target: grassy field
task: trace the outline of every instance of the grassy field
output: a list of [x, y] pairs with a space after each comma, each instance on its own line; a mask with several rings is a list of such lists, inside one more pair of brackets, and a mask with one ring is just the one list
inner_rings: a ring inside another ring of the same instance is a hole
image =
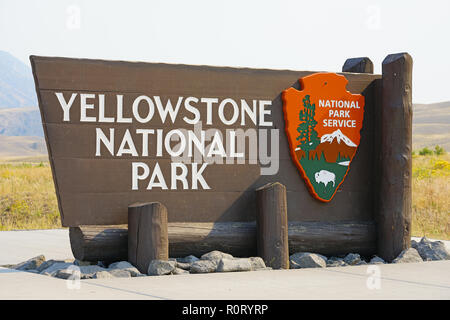
[[61, 226], [55, 191], [50, 168], [48, 162], [34, 163], [10, 163], [0, 164], [0, 230], [29, 229], [60, 228]]
[[[8, 163], [0, 164], [0, 230], [29, 229], [57, 228], [61, 227], [53, 182], [48, 162], [30, 163]], [[426, 236], [431, 238], [450, 239], [450, 154], [439, 156], [431, 155], [425, 156], [413, 155], [413, 228], [412, 232], [414, 236]]]
[[450, 154], [438, 156], [433, 155], [427, 156], [413, 155], [413, 171], [412, 194], [413, 198], [412, 219], [412, 232], [414, 236], [426, 236], [430, 238], [450, 239]]

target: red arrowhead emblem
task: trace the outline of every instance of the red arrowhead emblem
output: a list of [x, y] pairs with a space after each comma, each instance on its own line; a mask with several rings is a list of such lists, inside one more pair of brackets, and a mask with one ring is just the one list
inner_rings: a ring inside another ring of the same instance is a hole
[[299, 170], [313, 196], [322, 202], [329, 202], [334, 196], [346, 177], [360, 141], [360, 132], [362, 128], [364, 113], [364, 96], [357, 94], [352, 94], [346, 90], [347, 80], [344, 76], [333, 73], [317, 73], [299, 79], [302, 90], [290, 88], [282, 93], [285, 124], [285, 129], [289, 142], [292, 159]]

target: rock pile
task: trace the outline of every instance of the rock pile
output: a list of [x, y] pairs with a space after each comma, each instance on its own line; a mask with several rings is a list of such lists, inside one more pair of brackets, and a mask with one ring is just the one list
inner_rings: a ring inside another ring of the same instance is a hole
[[450, 253], [447, 249], [445, 245], [442, 241], [431, 241], [425, 237], [424, 237], [418, 242], [412, 239], [411, 244], [411, 248], [405, 250], [401, 252], [397, 258], [393, 260], [393, 263], [401, 263], [418, 262], [427, 261], [446, 260], [450, 260]]
[[[364, 260], [358, 253], [350, 253], [345, 256], [339, 257], [333, 256], [329, 258], [316, 253], [300, 252], [290, 256], [290, 269], [307, 268], [315, 268], [334, 267], [349, 266], [371, 264], [385, 264], [386, 262], [381, 258], [377, 256], [373, 256], [369, 261]], [[412, 247], [401, 252], [397, 258], [392, 261], [392, 263], [404, 263], [419, 262], [437, 260], [450, 260], [450, 254], [445, 245], [442, 241], [431, 241], [424, 236], [419, 243], [413, 240], [412, 239], [411, 245]]]
[[[76, 260], [46, 260], [43, 255], [39, 255], [21, 263], [14, 265], [8, 265], [9, 268], [65, 279], [72, 277], [83, 279], [118, 278], [125, 278], [147, 276], [147, 274], [140, 273], [139, 270], [127, 261], [122, 261], [106, 264], [103, 262], [92, 262]], [[152, 260], [148, 269], [148, 275], [177, 275], [193, 273], [227, 272], [268, 270], [264, 262], [260, 257], [240, 258], [236, 258], [229, 254], [218, 251], [212, 251], [198, 258], [192, 255], [181, 258], [172, 258], [167, 261], [159, 260]]]
[[167, 275], [171, 274], [175, 275], [193, 273], [231, 272], [247, 271], [268, 270], [264, 262], [260, 257], [240, 258], [236, 258], [229, 254], [218, 251], [212, 251], [201, 256], [200, 259], [194, 256], [190, 256], [182, 258], [170, 259], [168, 261], [158, 260], [154, 260], [149, 264], [148, 275]]
[[[333, 256], [329, 258], [319, 254], [306, 252], [300, 252], [294, 254], [290, 256], [290, 269], [307, 268], [317, 268], [349, 266], [358, 265], [363, 265], [368, 264], [359, 254], [355, 253], [350, 253], [345, 256], [339, 257]], [[369, 263], [373, 264], [378, 263], [385, 263], [380, 257], [374, 256]]]
[[412, 248], [416, 249], [421, 257], [424, 261], [443, 260], [450, 260], [450, 254], [445, 245], [442, 241], [431, 241], [424, 236], [419, 242], [412, 240], [411, 244]]
[[[69, 279], [72, 275], [84, 279], [117, 278], [124, 278], [160, 275], [176, 275], [201, 273], [270, 270], [261, 257], [239, 258], [220, 251], [211, 251], [198, 258], [192, 255], [180, 258], [171, 258], [167, 260], [154, 260], [150, 262], [147, 274], [140, 273], [138, 269], [127, 261], [121, 261], [112, 263], [98, 262], [91, 262], [76, 260], [46, 260], [44, 256], [40, 255], [18, 264], [4, 266], [13, 269], [65, 279]], [[382, 264], [386, 263], [381, 257], [373, 256], [368, 262], [357, 253], [351, 253], [340, 257], [332, 256], [328, 258], [318, 253], [298, 252], [290, 256], [290, 269], [353, 266], [369, 264]], [[418, 242], [412, 240], [412, 247], [403, 251], [391, 263], [405, 263], [438, 260], [450, 260], [450, 254], [442, 241], [431, 241], [424, 237]]]
[[97, 263], [97, 264], [89, 262], [76, 260], [45, 260], [44, 255], [39, 255], [19, 264], [10, 266], [10, 268], [54, 277], [63, 279], [67, 279], [72, 275], [76, 277], [77, 275], [82, 279], [104, 278], [133, 277], [143, 276], [133, 265], [126, 261], [123, 261], [112, 263], [106, 268], [102, 262]]

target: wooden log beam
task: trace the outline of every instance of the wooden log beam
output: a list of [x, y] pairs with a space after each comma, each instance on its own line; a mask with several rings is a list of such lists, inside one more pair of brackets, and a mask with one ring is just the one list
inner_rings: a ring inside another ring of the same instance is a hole
[[128, 225], [81, 225], [77, 227], [69, 227], [69, 235], [72, 252], [75, 258], [84, 261], [107, 261], [111, 262], [127, 260], [128, 256]]
[[158, 202], [153, 202], [149, 203], [139, 203], [128, 206], [128, 261], [134, 265], [142, 273], [146, 274], [148, 271], [148, 267], [151, 261], [156, 259], [161, 260], [168, 260], [169, 256], [168, 245], [168, 221], [167, 208], [162, 204]]
[[291, 222], [288, 224], [289, 230], [288, 234], [289, 242], [289, 250], [291, 254], [295, 252], [313, 252], [322, 254], [327, 256], [351, 253], [358, 253], [365, 256], [373, 255], [376, 251], [376, 230], [375, 223], [370, 221], [356, 222], [358, 221], [338, 221], [334, 222]]
[[206, 223], [179, 223], [173, 222], [169, 224], [169, 253], [170, 257], [183, 257], [191, 254], [199, 257], [205, 253], [215, 250], [226, 252], [239, 257], [247, 257], [256, 255], [256, 226], [255, 222], [228, 222]]
[[[182, 257], [192, 254], [198, 256], [213, 250], [219, 250], [240, 257], [256, 256], [256, 222], [250, 222], [184, 223], [168, 222], [169, 257]], [[288, 240], [290, 254], [302, 251], [316, 252], [327, 255], [334, 255], [355, 252], [364, 255], [370, 255], [376, 253], [376, 236], [375, 223], [371, 221], [302, 222], [288, 222]], [[128, 236], [127, 225], [102, 226], [84, 225], [76, 227], [70, 227], [70, 240], [73, 254], [75, 258], [88, 261], [116, 261], [127, 260]]]
[[257, 227], [256, 231], [257, 241], [257, 253], [265, 262], [267, 266], [276, 269], [289, 269], [288, 225], [287, 220], [287, 210], [286, 187], [277, 182], [268, 184], [256, 190], [257, 194]]
[[403, 250], [410, 247], [411, 231], [411, 185], [412, 163], [412, 58], [408, 53], [391, 54], [385, 58], [382, 65], [381, 122], [381, 167], [379, 201], [379, 209], [376, 216], [378, 233], [378, 253], [384, 260], [391, 261]]
[[342, 68], [342, 72], [364, 73], [373, 74], [374, 67], [372, 62], [369, 58], [365, 57], [360, 57], [358, 58], [351, 58], [346, 60]]

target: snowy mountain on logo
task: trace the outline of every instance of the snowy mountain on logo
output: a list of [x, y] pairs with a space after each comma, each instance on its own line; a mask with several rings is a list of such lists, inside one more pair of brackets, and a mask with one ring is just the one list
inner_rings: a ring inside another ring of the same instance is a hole
[[338, 144], [340, 144], [341, 140], [348, 146], [351, 147], [357, 147], [355, 143], [354, 143], [338, 129], [337, 130], [330, 134], [326, 134], [321, 137], [321, 143], [327, 142], [331, 143], [336, 139]]
[[327, 162], [331, 163], [335, 163], [337, 162], [346, 164], [346, 161], [352, 159], [356, 151], [357, 147], [355, 143], [342, 133], [340, 129], [338, 129], [332, 133], [328, 134], [324, 134], [321, 138], [321, 142], [315, 149], [309, 152], [309, 159], [315, 159], [320, 160], [323, 156]]

